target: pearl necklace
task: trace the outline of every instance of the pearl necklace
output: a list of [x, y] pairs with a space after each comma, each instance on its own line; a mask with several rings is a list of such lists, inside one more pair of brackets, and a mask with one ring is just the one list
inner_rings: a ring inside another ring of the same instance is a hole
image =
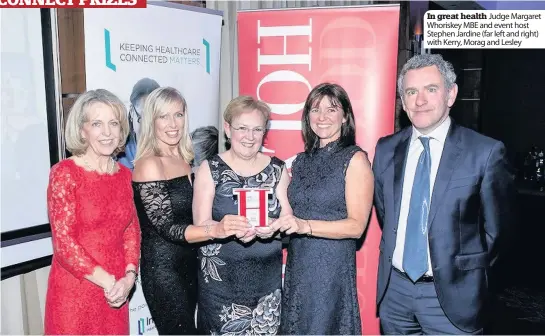
[[[115, 166], [115, 163], [112, 157], [108, 158], [110, 159], [107, 165], [107, 169], [104, 173], [112, 174]], [[100, 170], [96, 168], [93, 168], [88, 162], [83, 155], [79, 157], [82, 159], [83, 163], [88, 170], [92, 171], [96, 171], [100, 173]]]

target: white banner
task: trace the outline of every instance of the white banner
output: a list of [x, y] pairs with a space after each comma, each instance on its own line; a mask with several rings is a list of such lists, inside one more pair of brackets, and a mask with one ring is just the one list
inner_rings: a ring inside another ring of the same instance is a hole
[[[190, 132], [200, 127], [213, 126], [219, 129], [219, 78], [222, 13], [203, 8], [163, 2], [152, 2], [144, 9], [84, 9], [86, 81], [87, 89], [103, 88], [111, 91], [124, 101], [127, 106], [133, 130], [125, 155], [120, 161], [131, 169], [135, 151], [135, 141], [139, 128], [139, 116], [142, 110], [142, 98], [159, 86], [170, 86], [179, 90], [187, 101]], [[130, 334], [157, 334], [155, 327], [141, 289], [137, 286], [137, 290], [130, 303]]]
[[[187, 101], [190, 132], [200, 127], [211, 126], [218, 127], [219, 101], [219, 74], [222, 13], [208, 9], [163, 2], [152, 2], [144, 9], [84, 9], [86, 80], [87, 89], [105, 88], [119, 96], [127, 105], [135, 131], [138, 132], [138, 119], [142, 106], [142, 98], [158, 86], [170, 86], [179, 90]], [[127, 159], [120, 161], [132, 169], [132, 155], [135, 150], [133, 140], [127, 146]]]

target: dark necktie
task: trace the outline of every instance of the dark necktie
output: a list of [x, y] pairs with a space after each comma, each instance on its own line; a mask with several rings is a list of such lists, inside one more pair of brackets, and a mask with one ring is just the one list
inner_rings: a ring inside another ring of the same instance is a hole
[[403, 262], [403, 269], [411, 279], [415, 282], [427, 272], [428, 268], [428, 260], [427, 239], [428, 221], [430, 198], [430, 183], [431, 161], [429, 142], [430, 137], [418, 137], [422, 143], [424, 148], [419, 158], [415, 174], [412, 190], [408, 215], [405, 240]]

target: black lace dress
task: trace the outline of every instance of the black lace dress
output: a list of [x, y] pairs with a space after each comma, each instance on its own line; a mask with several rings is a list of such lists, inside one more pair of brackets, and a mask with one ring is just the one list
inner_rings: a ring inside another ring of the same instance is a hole
[[[255, 240], [246, 244], [232, 238], [212, 242], [198, 249], [198, 257], [200, 261], [198, 311], [197, 317], [199, 332], [206, 334], [224, 334], [235, 335], [276, 334], [279, 325], [282, 278], [282, 242], [276, 239]], [[251, 187], [269, 187], [275, 191], [281, 176], [284, 162], [275, 157], [271, 158], [270, 164], [260, 173], [250, 177], [243, 177], [236, 174], [217, 154], [208, 162], [216, 188], [212, 211], [212, 220], [219, 221], [227, 214], [237, 214], [238, 210], [237, 200], [233, 196], [232, 188]], [[268, 217], [278, 218], [281, 208], [274, 192], [268, 202]]]
[[[284, 283], [280, 334], [303, 335], [361, 335], [361, 323], [357, 296], [356, 277], [356, 240], [352, 239], [335, 240], [292, 235], [289, 244]], [[337, 142], [333, 142], [311, 155], [302, 153], [297, 156], [292, 165], [292, 180], [288, 189], [288, 197], [295, 216], [302, 219], [313, 220], [335, 221], [347, 218], [347, 211], [345, 199], [345, 176], [347, 167], [353, 155], [362, 149], [356, 146], [340, 148]]]
[[193, 223], [192, 216], [192, 207], [193, 189], [188, 176], [183, 176], [168, 180], [149, 182], [133, 182], [134, 196], [142, 233], [140, 270], [143, 293], [159, 335], [168, 335], [196, 334], [195, 321], [195, 314], [197, 298], [197, 273], [198, 268], [196, 252], [196, 247], [187, 243], [184, 234], [187, 226]]

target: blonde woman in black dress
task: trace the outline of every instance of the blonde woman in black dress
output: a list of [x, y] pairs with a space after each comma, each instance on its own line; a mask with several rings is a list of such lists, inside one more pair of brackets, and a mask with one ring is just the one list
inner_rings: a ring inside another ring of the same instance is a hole
[[195, 313], [197, 301], [197, 262], [196, 245], [190, 244], [208, 240], [212, 234], [221, 236], [221, 233], [208, 231], [203, 227], [193, 225], [192, 208], [194, 178], [190, 164], [194, 157], [188, 129], [188, 108], [185, 100], [179, 92], [173, 88], [163, 87], [155, 90], [147, 97], [144, 107], [133, 176], [133, 187], [136, 206], [141, 225], [142, 236], [141, 251], [141, 280], [143, 293], [158, 331], [161, 335], [170, 334], [179, 335], [196, 333], [195, 324]]

